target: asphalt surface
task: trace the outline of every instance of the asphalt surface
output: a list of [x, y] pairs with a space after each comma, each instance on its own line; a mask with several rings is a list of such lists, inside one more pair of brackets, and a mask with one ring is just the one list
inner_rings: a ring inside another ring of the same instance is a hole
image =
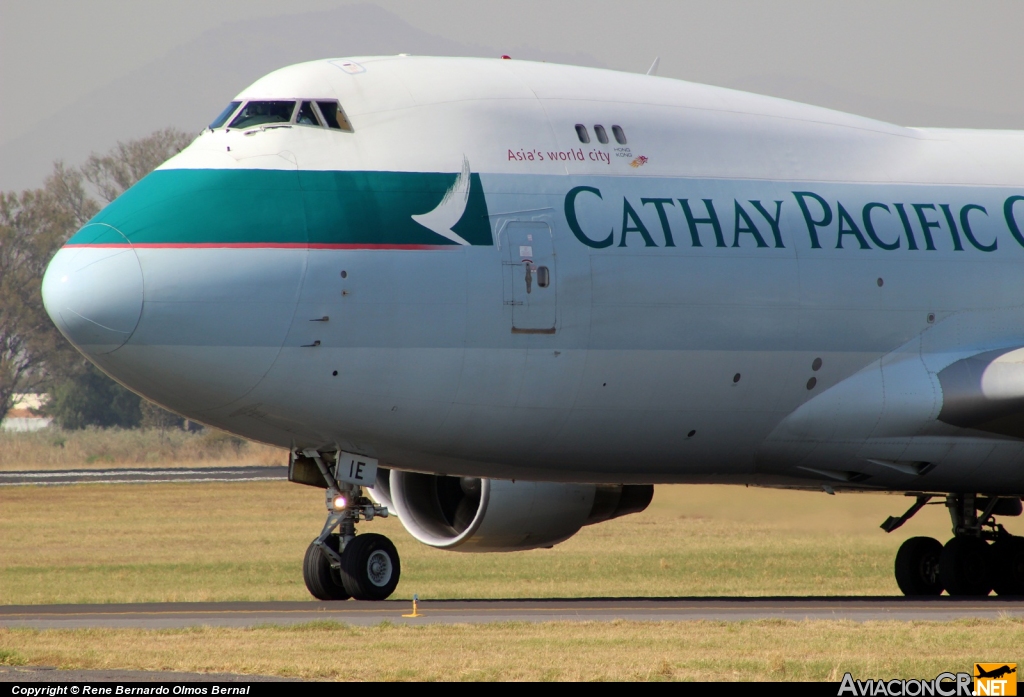
[[1024, 617], [1024, 598], [1006, 599], [995, 597], [965, 600], [950, 598], [910, 599], [899, 597], [781, 597], [772, 598], [663, 598], [635, 599], [449, 600], [422, 601], [419, 605], [420, 618], [404, 617], [412, 612], [410, 601], [175, 603], [87, 605], [0, 606], [0, 626], [39, 628], [172, 628], [202, 625], [232, 627], [245, 627], [262, 624], [287, 625], [327, 620], [356, 625], [373, 625], [384, 621], [407, 624], [451, 623], [483, 623], [513, 621], [610, 621], [616, 619], [650, 621], [683, 620], [710, 620], [727, 621], [778, 618], [794, 620], [814, 619], [879, 620], [924, 620], [943, 621], [964, 618]]
[[0, 486], [17, 486], [36, 485], [51, 486], [88, 483], [105, 484], [118, 484], [168, 482], [219, 482], [242, 481], [283, 480], [287, 478], [288, 467], [283, 466], [249, 466], [245, 467], [136, 469], [37, 471], [0, 472]]

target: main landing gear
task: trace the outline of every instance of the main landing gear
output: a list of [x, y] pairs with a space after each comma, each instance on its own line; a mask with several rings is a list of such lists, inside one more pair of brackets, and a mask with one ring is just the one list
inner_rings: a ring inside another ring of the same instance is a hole
[[[1022, 512], [1021, 498], [981, 497], [971, 494], [950, 494], [944, 499], [952, 520], [954, 537], [944, 545], [930, 537], [911, 537], [901, 545], [895, 560], [895, 575], [898, 586], [906, 596], [938, 596], [945, 590], [952, 596], [985, 596], [993, 591], [1002, 596], [1024, 596], [1024, 537], [1012, 535], [994, 520], [996, 515], [1019, 516]], [[935, 496], [920, 493], [914, 505], [900, 518], [890, 517], [880, 526], [887, 532], [891, 532], [904, 524]]]
[[327, 484], [326, 500], [328, 515], [321, 534], [311, 542], [306, 552], [303, 565], [303, 574], [306, 587], [313, 596], [321, 600], [344, 600], [350, 598], [361, 600], [383, 600], [390, 596], [398, 585], [401, 570], [398, 552], [392, 542], [385, 536], [373, 533], [356, 535], [355, 524], [361, 520], [369, 521], [376, 517], [387, 517], [388, 510], [365, 497], [359, 485], [338, 481], [320, 453], [312, 450], [303, 451], [303, 456], [314, 462]]

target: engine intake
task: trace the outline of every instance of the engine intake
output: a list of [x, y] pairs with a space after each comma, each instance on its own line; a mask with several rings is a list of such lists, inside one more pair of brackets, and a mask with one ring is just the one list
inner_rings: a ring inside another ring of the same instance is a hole
[[412, 536], [422, 543], [438, 548], [469, 552], [517, 551], [552, 546], [569, 538], [585, 525], [597, 523], [644, 510], [653, 498], [653, 485], [610, 485], [574, 484], [497, 480], [380, 470], [374, 490], [375, 498], [390, 500], [391, 506]]

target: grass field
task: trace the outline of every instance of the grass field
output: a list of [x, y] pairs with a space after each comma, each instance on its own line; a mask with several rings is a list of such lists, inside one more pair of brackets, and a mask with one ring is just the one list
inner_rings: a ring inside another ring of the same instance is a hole
[[[106, 668], [255, 673], [330, 679], [609, 679], [623, 680], [702, 679], [836, 679], [849, 670], [859, 677], [932, 677], [942, 670], [967, 670], [973, 660], [1017, 660], [1024, 644], [1024, 622], [1010, 620], [936, 623], [807, 621], [568, 623], [351, 627], [327, 622], [298, 627], [212, 628], [161, 631], [0, 629], [0, 663]], [[891, 562], [901, 539], [918, 534], [947, 538], [950, 523], [942, 506], [929, 507], [893, 536], [876, 527], [887, 515], [901, 512], [909, 502], [901, 496], [809, 493], [713, 486], [663, 486], [646, 512], [583, 529], [577, 536], [551, 550], [483, 555], [443, 552], [415, 543], [394, 518], [361, 526], [393, 537], [403, 557], [403, 576], [395, 597], [448, 598], [724, 595], [734, 596], [896, 594]], [[303, 551], [324, 520], [322, 490], [283, 482], [5, 487], [0, 492], [0, 604], [307, 599], [300, 568]]]
[[813, 621], [801, 622], [775, 620], [750, 622], [637, 622], [452, 625], [352, 627], [329, 622], [293, 627], [258, 627], [250, 629], [200, 628], [162, 631], [118, 630], [37, 631], [0, 629], [0, 662], [88, 669], [135, 669], [262, 674], [347, 680], [838, 680], [849, 670], [856, 678], [932, 678], [942, 671], [971, 671], [974, 660], [1020, 662], [1024, 640], [1024, 621], [1013, 620], [930, 623]]
[[175, 429], [160, 430], [89, 429], [74, 431], [47, 428], [36, 432], [24, 433], [0, 431], [0, 471], [33, 470], [96, 469], [118, 467], [146, 468], [167, 467], [197, 467], [256, 465], [285, 465], [288, 460], [287, 451], [247, 441], [213, 429], [193, 433]]
[[[660, 486], [648, 511], [590, 527], [552, 550], [479, 555], [440, 551], [415, 543], [394, 518], [361, 525], [361, 530], [381, 532], [393, 538], [402, 556], [403, 575], [395, 597], [448, 598], [736, 595], [866, 595], [898, 593], [891, 571], [895, 550], [904, 538], [924, 533], [946, 540], [950, 523], [943, 506], [929, 506], [897, 533], [887, 536], [877, 526], [888, 515], [902, 512], [909, 501], [900, 496], [798, 492], [717, 486]], [[309, 599], [300, 574], [305, 546], [319, 532], [324, 516], [322, 490], [284, 482], [8, 487], [0, 490], [0, 604]], [[1020, 519], [1010, 519], [1011, 530], [1021, 533]]]

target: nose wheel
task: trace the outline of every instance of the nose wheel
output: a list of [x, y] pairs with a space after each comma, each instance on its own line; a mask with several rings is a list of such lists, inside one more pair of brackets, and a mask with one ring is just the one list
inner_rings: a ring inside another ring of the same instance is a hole
[[[340, 566], [336, 569], [331, 566], [331, 558], [323, 552], [316, 539], [307, 548], [303, 568], [303, 574], [306, 587], [313, 596], [321, 600], [345, 600], [351, 598], [359, 600], [384, 600], [393, 593], [399, 582], [401, 570], [400, 559], [396, 548], [387, 537], [379, 534], [370, 533], [356, 536], [340, 552]], [[332, 535], [324, 543], [337, 553], [340, 542], [340, 535]]]
[[[310, 593], [319, 600], [345, 600], [351, 597], [351, 593], [344, 586], [340, 570], [332, 568], [330, 557], [326, 555], [315, 539], [308, 547], [306, 551], [303, 566], [303, 575], [305, 584]], [[340, 543], [340, 536], [332, 533], [324, 543], [335, 553], [339, 553]]]
[[354, 527], [358, 521], [388, 516], [387, 509], [364, 497], [360, 486], [336, 480], [330, 468], [318, 453], [307, 450], [302, 454], [316, 463], [327, 484], [327, 519], [320, 535], [312, 541], [306, 551], [303, 566], [303, 576], [307, 588], [314, 597], [321, 600], [384, 600], [393, 593], [400, 579], [401, 565], [397, 549], [387, 537], [373, 533], [357, 535]]
[[353, 598], [363, 600], [384, 600], [392, 594], [397, 586], [400, 575], [400, 559], [396, 548], [388, 538], [379, 534], [370, 533], [356, 536], [346, 548], [342, 556], [342, 577], [345, 589]]

